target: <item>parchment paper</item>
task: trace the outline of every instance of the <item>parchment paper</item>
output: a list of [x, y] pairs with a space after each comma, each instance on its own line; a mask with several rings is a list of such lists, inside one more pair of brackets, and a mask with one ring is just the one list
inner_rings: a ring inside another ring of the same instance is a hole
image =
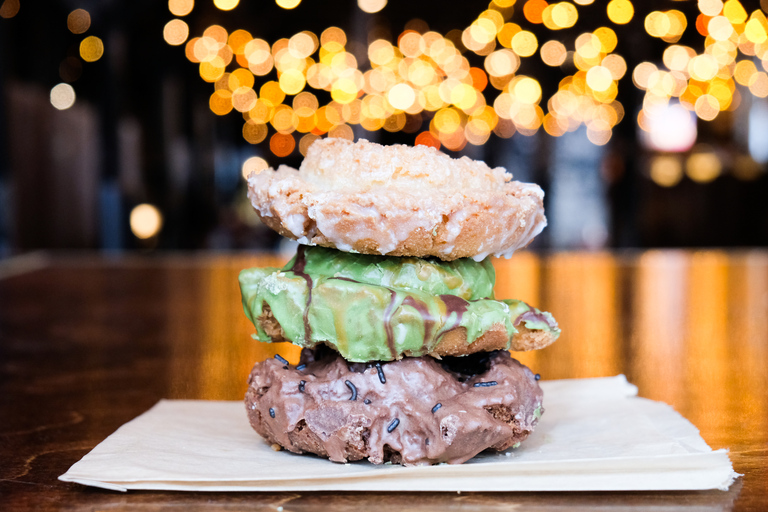
[[622, 376], [608, 378], [543, 381], [545, 412], [533, 434], [518, 448], [502, 453], [483, 454], [462, 465], [403, 467], [395, 465], [378, 466], [365, 462], [338, 464], [310, 455], [295, 455], [285, 451], [275, 451], [250, 428], [242, 402], [164, 400], [142, 415], [121, 427], [61, 476], [60, 480], [116, 490], [141, 489], [225, 491], [373, 490], [378, 491], [546, 491], [599, 490], [676, 490], [727, 489], [737, 476], [725, 450], [711, 451], [694, 426], [666, 404], [636, 397], [637, 389]]

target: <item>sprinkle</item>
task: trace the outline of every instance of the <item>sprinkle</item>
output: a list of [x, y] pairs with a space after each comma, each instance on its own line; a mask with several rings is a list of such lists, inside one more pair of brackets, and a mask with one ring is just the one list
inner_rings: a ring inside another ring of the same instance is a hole
[[364, 404], [370, 404], [371, 402], [371, 400], [366, 398], [364, 401]]
[[270, 408], [269, 410], [269, 414], [271, 418], [275, 418], [275, 412], [273, 408]]
[[302, 380], [301, 380], [298, 387], [299, 392], [304, 392], [305, 388], [306, 381]]
[[273, 357], [276, 359], [281, 362], [285, 365], [288, 365], [289, 363], [287, 360], [278, 354], [277, 354]]
[[305, 369], [306, 368], [306, 364], [302, 364], [298, 366], [297, 365], [296, 370], [301, 371]]
[[387, 432], [390, 433], [399, 425], [400, 421], [398, 418], [396, 418], [388, 425], [387, 430]]
[[278, 452], [282, 450], [282, 446], [278, 444], [274, 443], [276, 444], [272, 444], [271, 447], [273, 450]]
[[353, 401], [356, 400], [357, 396], [357, 390], [353, 383], [351, 381], [347, 380], [346, 379], [345, 383], [352, 393], [349, 399], [349, 400]]
[[425, 444], [427, 447], [430, 443], [429, 439], [427, 438], [426, 437]]
[[497, 381], [488, 381], [486, 382], [478, 382], [474, 383], [473, 387], [489, 387], [497, 385]]
[[536, 373], [534, 377], [536, 381], [539, 381], [541, 378], [540, 374]]
[[376, 363], [375, 365], [378, 375], [379, 379], [382, 384], [386, 384], [386, 379], [382, 368], [380, 363]]
[[442, 407], [442, 405], [441, 403], [437, 403], [431, 410], [431, 411], [433, 414]]

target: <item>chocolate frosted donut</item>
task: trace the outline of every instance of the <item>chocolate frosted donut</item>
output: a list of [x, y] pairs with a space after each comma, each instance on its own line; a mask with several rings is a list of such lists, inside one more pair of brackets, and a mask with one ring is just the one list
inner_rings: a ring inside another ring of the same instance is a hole
[[313, 453], [337, 462], [367, 459], [377, 464], [389, 461], [406, 465], [464, 462], [486, 449], [503, 450], [514, 446], [529, 435], [542, 413], [542, 392], [532, 372], [503, 351], [492, 352], [438, 361], [430, 357], [406, 358], [392, 363], [360, 364], [349, 363], [334, 352], [324, 349], [316, 351], [303, 350], [301, 365], [294, 367], [277, 358], [256, 364], [250, 376], [245, 402], [250, 422], [254, 429], [267, 440], [295, 453]]

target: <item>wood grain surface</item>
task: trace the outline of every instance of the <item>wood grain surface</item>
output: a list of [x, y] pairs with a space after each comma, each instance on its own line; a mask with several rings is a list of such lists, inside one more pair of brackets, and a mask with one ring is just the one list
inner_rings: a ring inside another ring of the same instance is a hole
[[297, 348], [283, 344], [259, 344], [250, 338], [253, 328], [242, 313], [236, 275], [245, 266], [277, 266], [281, 259], [267, 255], [174, 255], [158, 256], [38, 255], [0, 262], [0, 510], [152, 510], [169, 507], [181, 510], [373, 510], [377, 512], [412, 510], [614, 510], [673, 511], [768, 510], [768, 251], [650, 251], [627, 253], [523, 253], [497, 263], [497, 298], [520, 298], [554, 313], [564, 331], [560, 341], [545, 350], [515, 355], [546, 379], [577, 378], [624, 374], [639, 387], [641, 396], [667, 402], [694, 423], [712, 448], [728, 448], [736, 471], [744, 474], [729, 491], [634, 493], [237, 493], [111, 492], [57, 481], [57, 477], [121, 425], [140, 414], [162, 398], [241, 400], [252, 363], [278, 353], [295, 363]]

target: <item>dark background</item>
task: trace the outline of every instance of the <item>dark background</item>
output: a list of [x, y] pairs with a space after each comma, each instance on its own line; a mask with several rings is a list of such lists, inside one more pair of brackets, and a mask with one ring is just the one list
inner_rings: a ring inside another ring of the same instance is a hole
[[[302, 159], [297, 148], [287, 159], [271, 155], [267, 141], [252, 146], [241, 137], [242, 119], [236, 112], [219, 118], [207, 108], [213, 86], [200, 79], [196, 65], [184, 58], [184, 46], [172, 47], [163, 40], [163, 26], [174, 17], [163, 0], [59, 0], [41, 3], [21, 0], [18, 13], [0, 21], [0, 257], [38, 249], [206, 249], [221, 250], [274, 248], [278, 238], [256, 222], [246, 203], [240, 167], [248, 156], [262, 156], [273, 168], [282, 163], [297, 167]], [[646, 35], [642, 23], [649, 10], [679, 9], [689, 17], [688, 28], [679, 43], [703, 51], [703, 38], [692, 25], [698, 13], [696, 1], [635, 2], [636, 15], [627, 26], [612, 25], [605, 15], [605, 3], [599, 0], [588, 6], [577, 6], [580, 17], [576, 27], [554, 33], [527, 23], [517, 10], [511, 20], [538, 34], [540, 43], [557, 37], [570, 47], [578, 34], [606, 24], [620, 35], [616, 51], [626, 59], [629, 69], [619, 83], [619, 99], [627, 113], [606, 146], [591, 146], [581, 129], [568, 137], [553, 138], [541, 130], [534, 136], [492, 137], [484, 146], [468, 145], [459, 153], [510, 169], [518, 179], [539, 182], [545, 190], [550, 227], [535, 243], [535, 247], [562, 249], [618, 247], [768, 246], [768, 178], [765, 164], [750, 160], [746, 128], [754, 106], [766, 102], [739, 85], [741, 104], [734, 112], [722, 112], [713, 122], [698, 121], [698, 141], [719, 155], [724, 172], [710, 183], [698, 183], [686, 177], [672, 187], [662, 187], [649, 178], [650, 161], [659, 155], [638, 142], [637, 114], [645, 94], [632, 84], [632, 69], [643, 60], [660, 64], [666, 43]], [[234, 11], [222, 12], [209, 1], [197, 0], [193, 13], [183, 18], [190, 25], [190, 37], [201, 34], [208, 25], [220, 24], [230, 31], [240, 27], [270, 42], [306, 29], [319, 34], [329, 25], [344, 28], [350, 41], [347, 50], [357, 55], [360, 68], [366, 69], [365, 46], [369, 39], [383, 37], [392, 41], [415, 18], [442, 34], [467, 27], [488, 2], [391, 1], [379, 14], [365, 14], [354, 1], [315, 2], [306, 0], [289, 12], [271, 2], [242, 1]], [[132, 208], [141, 202], [155, 205], [163, 215], [163, 229], [155, 236], [143, 241], [132, 234], [128, 219]], [[81, 67], [72, 84], [78, 96], [74, 107], [58, 111], [48, 101], [51, 88], [62, 81], [62, 62]], [[544, 90], [542, 106], [569, 70], [547, 67], [535, 56], [523, 61], [525, 74], [538, 78]], [[90, 34], [104, 40], [105, 56], [93, 63], [78, 61], [79, 42]], [[414, 134], [368, 131], [355, 127], [355, 136], [383, 143], [414, 143]], [[91, 14], [90, 30], [77, 36], [67, 29], [67, 15], [78, 7]], [[467, 52], [471, 65], [482, 66], [482, 58]], [[768, 145], [768, 132], [750, 135]], [[736, 168], [746, 161], [752, 167], [747, 175]], [[757, 8], [757, 2], [743, 2], [748, 13]]]

